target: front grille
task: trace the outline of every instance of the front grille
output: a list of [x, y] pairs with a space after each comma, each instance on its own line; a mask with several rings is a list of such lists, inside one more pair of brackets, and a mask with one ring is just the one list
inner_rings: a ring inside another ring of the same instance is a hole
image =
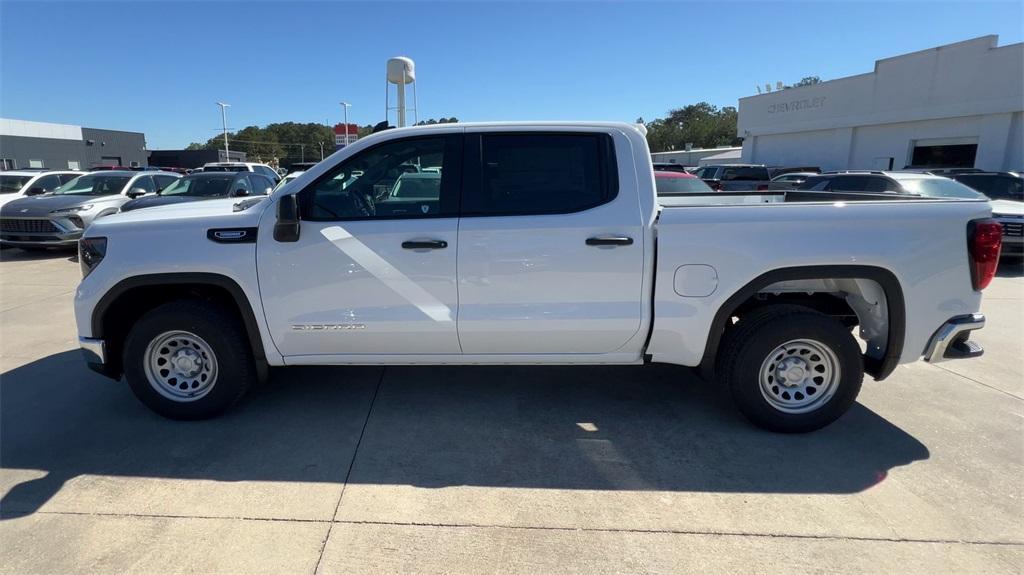
[[1013, 223], [1001, 222], [1004, 236], [1013, 237], [1024, 237], [1024, 222], [1018, 223]]
[[2, 218], [0, 221], [0, 231], [11, 233], [59, 233], [60, 231], [50, 220], [44, 219]]

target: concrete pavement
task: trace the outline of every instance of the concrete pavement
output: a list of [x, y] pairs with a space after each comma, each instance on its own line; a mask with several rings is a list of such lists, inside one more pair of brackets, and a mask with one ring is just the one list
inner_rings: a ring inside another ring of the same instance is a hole
[[839, 422], [817, 433], [789, 437], [757, 431], [740, 418], [719, 391], [675, 367], [571, 368], [488, 367], [314, 368], [279, 370], [236, 409], [215, 421], [184, 423], [162, 420], [137, 402], [126, 387], [89, 372], [78, 358], [70, 301], [79, 273], [69, 254], [30, 255], [5, 249], [0, 272], [0, 573], [139, 572], [309, 573], [506, 572], [960, 572], [1019, 573], [1024, 567], [1024, 364], [1024, 277], [1009, 269], [985, 293], [989, 325], [977, 335], [987, 354], [979, 360], [903, 366], [885, 383], [866, 382], [858, 405]]

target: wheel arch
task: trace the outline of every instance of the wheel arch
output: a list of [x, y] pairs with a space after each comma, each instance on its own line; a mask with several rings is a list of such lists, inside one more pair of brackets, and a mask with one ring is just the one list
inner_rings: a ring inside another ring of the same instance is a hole
[[722, 305], [715, 314], [700, 365], [700, 371], [708, 379], [714, 378], [716, 360], [721, 344], [733, 317], [743, 306], [765, 288], [780, 282], [823, 279], [862, 279], [874, 281], [880, 286], [885, 295], [888, 314], [888, 324], [887, 345], [880, 359], [865, 355], [865, 372], [877, 380], [885, 379], [895, 368], [903, 351], [906, 325], [906, 311], [903, 290], [897, 277], [889, 270], [878, 266], [858, 265], [822, 265], [781, 268], [762, 273], [732, 294]]
[[120, 281], [104, 294], [93, 310], [90, 321], [93, 337], [104, 339], [108, 350], [108, 368], [112, 376], [117, 377], [122, 373], [121, 358], [124, 339], [137, 318], [147, 311], [163, 303], [179, 299], [198, 298], [223, 304], [236, 313], [244, 328], [257, 363], [266, 364], [266, 356], [260, 331], [252, 305], [245, 293], [237, 282], [228, 276], [215, 273], [183, 272], [150, 274], [130, 277]]

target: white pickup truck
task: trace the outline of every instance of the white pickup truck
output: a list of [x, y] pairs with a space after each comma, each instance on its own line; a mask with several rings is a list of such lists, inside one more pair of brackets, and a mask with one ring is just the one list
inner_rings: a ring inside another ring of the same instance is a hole
[[75, 310], [81, 346], [91, 368], [117, 379], [123, 375], [140, 401], [164, 416], [181, 419], [210, 418], [231, 406], [272, 366], [370, 364], [640, 364], [657, 362], [691, 366], [729, 388], [739, 409], [758, 426], [781, 432], [805, 432], [832, 423], [854, 403], [865, 372], [880, 381], [900, 363], [978, 356], [982, 351], [967, 335], [984, 326], [980, 292], [995, 274], [1001, 232], [984, 200], [897, 200], [837, 201], [843, 198], [761, 202], [746, 195], [730, 206], [721, 194], [660, 206], [643, 128], [621, 123], [498, 123], [447, 125], [387, 130], [348, 146], [265, 198], [212, 200], [139, 210], [100, 219], [88, 229], [78, 248], [84, 277], [77, 291]]

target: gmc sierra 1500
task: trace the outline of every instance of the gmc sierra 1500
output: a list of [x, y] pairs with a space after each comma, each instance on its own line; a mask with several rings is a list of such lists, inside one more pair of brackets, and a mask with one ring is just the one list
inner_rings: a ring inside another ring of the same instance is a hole
[[[968, 333], [983, 326], [980, 291], [994, 275], [1001, 235], [985, 200], [949, 200], [773, 194], [773, 200], [717, 193], [671, 205], [672, 198], [657, 199], [649, 152], [642, 128], [620, 123], [499, 123], [444, 125], [382, 131], [345, 148], [265, 198], [213, 200], [140, 210], [100, 219], [87, 230], [79, 248], [84, 277], [75, 296], [80, 343], [91, 367], [112, 377], [124, 377], [140, 400], [163, 416], [184, 419], [210, 418], [231, 406], [269, 366], [325, 364], [636, 364], [660, 362], [692, 366], [729, 387], [740, 411], [759, 426], [786, 433], [813, 430], [834, 421], [854, 403], [865, 372], [882, 380], [900, 363], [981, 355]], [[438, 174], [410, 186], [396, 185], [416, 172]]]

